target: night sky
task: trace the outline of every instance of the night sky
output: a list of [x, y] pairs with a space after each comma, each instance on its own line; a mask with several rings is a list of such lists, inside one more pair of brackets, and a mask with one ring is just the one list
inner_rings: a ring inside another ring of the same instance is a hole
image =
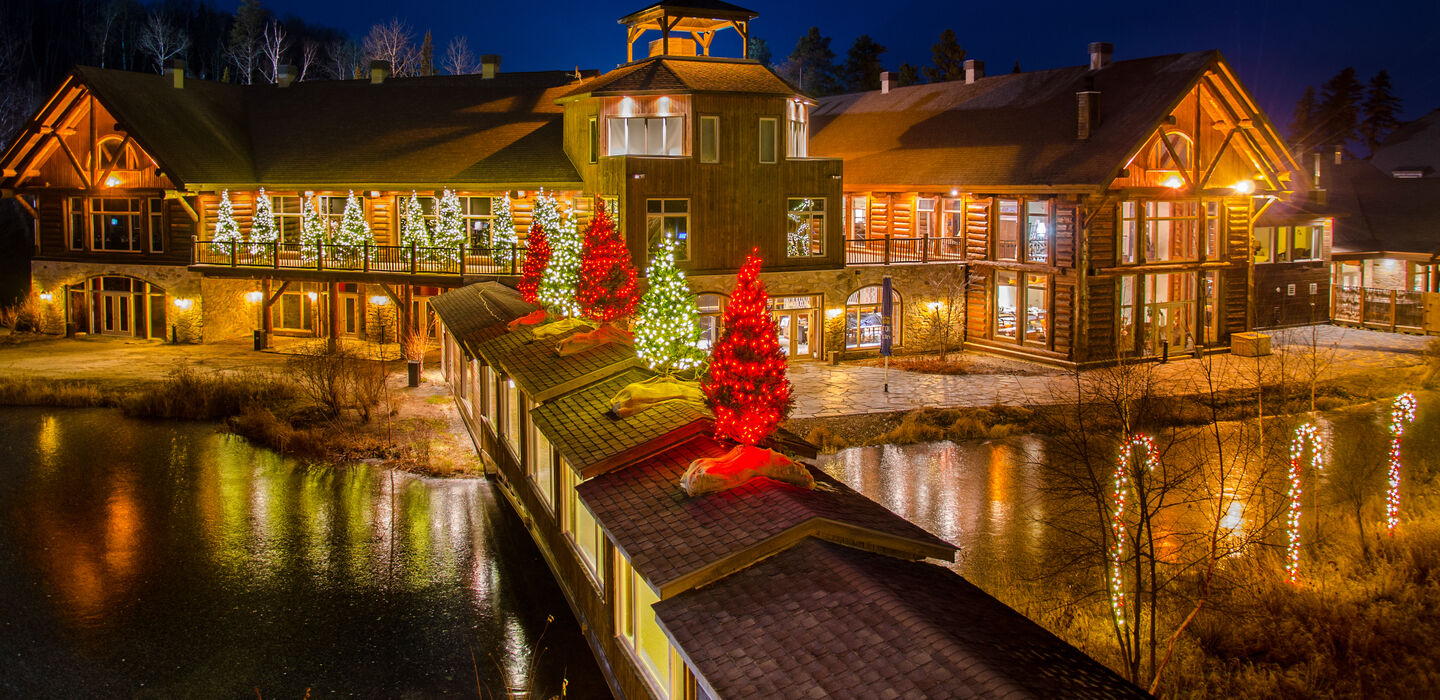
[[[1340, 0], [1173, 3], [1141, 2], [913, 2], [905, 0], [744, 0], [735, 3], [760, 13], [752, 31], [768, 41], [777, 61], [788, 55], [800, 35], [813, 25], [832, 38], [832, 48], [840, 61], [857, 35], [867, 33], [890, 50], [882, 57], [889, 70], [903, 61], [930, 66], [929, 48], [943, 28], [953, 28], [971, 58], [986, 60], [988, 73], [1009, 72], [1017, 59], [1025, 71], [1085, 63], [1088, 41], [1112, 41], [1118, 59], [1219, 48], [1280, 129], [1288, 126], [1294, 104], [1306, 85], [1317, 85], [1345, 66], [1355, 66], [1363, 83], [1378, 70], [1388, 69], [1408, 120], [1440, 107], [1440, 0], [1347, 2]], [[388, 0], [268, 0], [265, 5], [282, 16], [290, 12], [310, 21], [338, 26], [360, 38], [370, 25], [397, 15], [408, 21], [420, 36], [427, 27], [434, 30], [437, 62], [452, 34], [467, 34], [472, 52], [502, 54], [502, 71], [583, 68], [610, 69], [624, 60], [624, 32], [615, 20], [648, 4], [643, 0], [617, 2], [428, 0], [401, 4]], [[713, 53], [738, 56], [739, 40], [729, 30], [717, 38]]]

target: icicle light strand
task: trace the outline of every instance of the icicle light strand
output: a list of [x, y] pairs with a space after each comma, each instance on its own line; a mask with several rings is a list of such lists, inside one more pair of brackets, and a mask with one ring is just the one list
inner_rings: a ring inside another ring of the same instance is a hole
[[1299, 584], [1299, 572], [1301, 537], [1300, 530], [1302, 511], [1302, 472], [1301, 463], [1307, 443], [1311, 451], [1310, 467], [1314, 470], [1322, 469], [1323, 443], [1317, 427], [1312, 423], [1306, 423], [1298, 426], [1290, 447], [1289, 480], [1289, 510], [1287, 519], [1288, 545], [1286, 564], [1287, 581], [1292, 584]]
[[1401, 461], [1400, 451], [1402, 438], [1406, 428], [1416, 417], [1416, 400], [1413, 393], [1407, 392], [1397, 397], [1392, 406], [1389, 429], [1391, 436], [1389, 452], [1389, 486], [1387, 498], [1386, 519], [1389, 535], [1393, 536], [1397, 531], [1399, 524]]

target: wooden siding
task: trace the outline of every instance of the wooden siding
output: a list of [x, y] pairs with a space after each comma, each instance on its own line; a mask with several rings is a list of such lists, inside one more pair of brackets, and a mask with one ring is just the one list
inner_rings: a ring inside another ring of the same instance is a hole
[[[1255, 284], [1255, 314], [1254, 325], [1259, 328], [1321, 323], [1329, 320], [1331, 280], [1324, 262], [1259, 264], [1254, 266]], [[1310, 284], [1316, 285], [1316, 293], [1311, 295]], [[1294, 294], [1290, 293], [1290, 285], [1294, 285]]]

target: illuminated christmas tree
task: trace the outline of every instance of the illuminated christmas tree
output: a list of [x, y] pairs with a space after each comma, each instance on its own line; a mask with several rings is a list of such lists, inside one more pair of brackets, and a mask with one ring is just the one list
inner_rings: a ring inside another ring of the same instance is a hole
[[428, 259], [458, 261], [461, 250], [467, 241], [460, 200], [454, 191], [445, 188], [439, 201], [437, 211], [437, 222], [431, 237], [431, 245], [438, 250], [433, 250]]
[[535, 200], [535, 219], [543, 227], [551, 249], [549, 260], [541, 279], [537, 294], [539, 302], [545, 306], [550, 313], [562, 316], [575, 316], [579, 311], [576, 295], [581, 257], [581, 240], [571, 211], [562, 218], [556, 200], [541, 189]]
[[525, 302], [533, 304], [538, 303], [538, 288], [551, 256], [551, 250], [546, 237], [544, 228], [538, 220], [531, 227], [527, 240], [527, 249], [522, 268], [521, 277], [517, 287]]
[[698, 312], [682, 271], [675, 265], [673, 241], [668, 237], [662, 237], [648, 267], [648, 287], [641, 300], [633, 328], [637, 355], [652, 369], [665, 374], [697, 368], [704, 359], [705, 353], [700, 346], [701, 330], [698, 324]]
[[417, 192], [412, 190], [412, 196], [402, 203], [401, 230], [401, 245], [408, 247], [425, 248], [431, 245], [431, 233], [424, 217], [424, 211]]
[[363, 208], [353, 191], [350, 191], [342, 216], [341, 222], [334, 232], [332, 243], [338, 248], [338, 252], [344, 257], [352, 258], [358, 255], [360, 250], [368, 243], [373, 242], [373, 237], [364, 216]]
[[518, 244], [509, 196], [508, 194], [492, 198], [492, 210], [495, 215], [492, 227], [491, 242], [493, 249], [493, 255], [498, 258], [508, 256], [513, 248]]
[[227, 190], [222, 192], [222, 196], [217, 208], [216, 221], [212, 241], [219, 245], [215, 246], [217, 252], [229, 255], [233, 244], [239, 244], [244, 240], [239, 226], [234, 217], [232, 205]]
[[708, 370], [702, 381], [702, 388], [709, 406], [715, 414], [717, 439], [734, 441], [752, 446], [771, 434], [788, 415], [793, 404], [792, 387], [786, 375], [786, 356], [780, 349], [775, 324], [767, 308], [767, 295], [758, 276], [762, 262], [756, 248], [748, 257], [738, 276], [736, 288], [723, 316], [724, 329], [714, 348]]
[[601, 323], [606, 323], [632, 314], [638, 301], [638, 293], [635, 270], [631, 263], [628, 249], [602, 205], [598, 207], [584, 233], [581, 262], [576, 292], [576, 299], [582, 315]]
[[273, 250], [273, 244], [278, 241], [279, 233], [275, 223], [271, 202], [264, 189], [261, 188], [256, 198], [256, 203], [249, 237], [251, 251], [254, 255], [268, 257]]
[[302, 258], [308, 261], [313, 261], [319, 251], [319, 247], [325, 243], [327, 236], [325, 223], [314, 206], [311, 198], [307, 197], [303, 201], [301, 222], [300, 241]]

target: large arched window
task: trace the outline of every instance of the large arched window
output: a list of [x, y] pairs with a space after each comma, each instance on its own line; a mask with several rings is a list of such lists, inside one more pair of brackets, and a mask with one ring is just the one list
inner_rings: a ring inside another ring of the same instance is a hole
[[[857, 290], [847, 298], [845, 313], [845, 342], [847, 348], [877, 348], [881, 345], [882, 329], [881, 302], [882, 286], [872, 285]], [[892, 308], [893, 345], [900, 345], [902, 341], [901, 336], [902, 300], [900, 294], [892, 288], [891, 292]]]
[[[1160, 139], [1157, 139], [1152, 147], [1148, 161], [1148, 168], [1152, 170], [1182, 170], [1190, 168], [1192, 162], [1193, 144], [1191, 138], [1185, 134], [1174, 130], [1163, 134]], [[1179, 159], [1178, 164], [1171, 154], [1171, 149]], [[1169, 142], [1170, 148], [1166, 148], [1165, 142]]]
[[721, 317], [728, 299], [725, 295], [717, 293], [702, 293], [697, 295], [696, 302], [701, 333], [700, 346], [708, 352], [718, 340], [719, 334], [722, 328]]

